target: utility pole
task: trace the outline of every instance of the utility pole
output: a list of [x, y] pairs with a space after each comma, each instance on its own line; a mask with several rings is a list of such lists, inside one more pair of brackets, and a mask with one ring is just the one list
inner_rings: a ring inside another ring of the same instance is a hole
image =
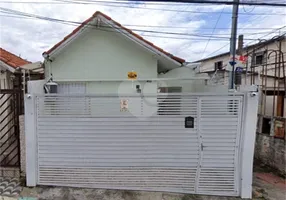
[[232, 68], [229, 72], [229, 89], [234, 89], [234, 85], [235, 67], [236, 49], [237, 31], [238, 16], [239, 6], [240, 0], [233, 0], [234, 5], [233, 3], [232, 20], [232, 25], [230, 43], [230, 54], [231, 56], [230, 63], [232, 67]]

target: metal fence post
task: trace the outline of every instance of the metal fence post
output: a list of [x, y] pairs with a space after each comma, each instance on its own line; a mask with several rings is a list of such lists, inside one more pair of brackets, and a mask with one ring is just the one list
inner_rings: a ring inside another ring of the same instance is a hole
[[251, 198], [252, 196], [252, 189], [253, 167], [253, 162], [254, 152], [256, 133], [257, 118], [259, 94], [256, 92], [248, 92], [245, 97], [245, 110], [243, 128], [243, 134], [241, 148], [241, 162], [242, 166], [241, 167], [241, 197], [244, 198]]
[[26, 149], [26, 184], [31, 187], [36, 186], [37, 174], [37, 165], [36, 167], [37, 159], [37, 153], [36, 149], [37, 143], [36, 136], [35, 109], [35, 98], [33, 95], [27, 94], [25, 97], [25, 129]]

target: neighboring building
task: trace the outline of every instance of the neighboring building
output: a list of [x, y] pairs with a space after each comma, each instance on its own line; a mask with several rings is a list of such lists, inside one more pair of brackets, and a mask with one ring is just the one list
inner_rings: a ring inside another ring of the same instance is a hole
[[[43, 78], [43, 73], [40, 71], [36, 72], [32, 70], [27, 70], [26, 67], [32, 66], [34, 64], [1, 48], [0, 49], [0, 167], [0, 176], [19, 176], [20, 157], [19, 152], [20, 152], [19, 135], [20, 130], [19, 125], [19, 116], [24, 113], [24, 101], [23, 96], [26, 89], [25, 85], [27, 80], [33, 80]], [[12, 166], [13, 170], [10, 170]]]
[[0, 89], [13, 89], [13, 82], [15, 78], [16, 78], [14, 74], [18, 72], [19, 72], [19, 67], [23, 65], [29, 64], [30, 62], [5, 50], [1, 48], [0, 49]]
[[[286, 106], [286, 68], [285, 64], [286, 54], [286, 36], [280, 36], [272, 39], [243, 48], [241, 56], [245, 59], [245, 63], [241, 80], [241, 85], [259, 85], [261, 90], [258, 127], [257, 128], [258, 135], [257, 136], [257, 143], [256, 147], [260, 150], [257, 150], [255, 156], [267, 164], [278, 169], [282, 174], [286, 174], [285, 167], [285, 158]], [[224, 53], [197, 61], [201, 63], [199, 73], [208, 73], [210, 77], [209, 84], [228, 86], [229, 80], [229, 73], [230, 69], [229, 65], [230, 57], [230, 53]]]
[[[124, 27], [101, 12], [97, 12], [84, 22], [70, 34], [49, 50], [43, 53], [45, 59], [44, 63], [45, 67], [46, 81], [52, 77], [54, 81], [58, 83], [58, 92], [63, 93], [136, 93], [138, 88], [144, 88], [145, 92], [152, 93], [157, 93], [157, 82], [148, 80], [158, 79], [158, 73], [168, 71], [180, 67], [184, 64], [184, 60], [173, 55], [156, 46], [130, 30]], [[129, 83], [125, 84], [127, 79], [127, 73], [132, 72], [137, 73], [137, 82], [133, 84]]]
[[[242, 57], [244, 55], [246, 64], [244, 66], [244, 71], [242, 77], [242, 85], [248, 85], [253, 84], [262, 86], [274, 90], [274, 79], [276, 79], [276, 90], [278, 90], [278, 82], [279, 84], [279, 89], [284, 91], [284, 85], [285, 69], [284, 65], [286, 50], [286, 36], [281, 36], [269, 40], [245, 47], [242, 51]], [[230, 66], [229, 68], [230, 54], [228, 53], [224, 53], [215, 56], [196, 61], [201, 63], [199, 71], [202, 73], [208, 73], [212, 78], [209, 83], [216, 84], [228, 85], [229, 79], [229, 74]], [[279, 67], [279, 48], [281, 51], [281, 64]], [[270, 79], [267, 79], [268, 83], [263, 83], [263, 77], [267, 77]], [[275, 54], [274, 50], [277, 51], [277, 58]]]
[[[35, 65], [31, 62], [24, 59], [2, 48], [0, 48], [0, 90], [4, 91], [5, 90], [13, 90], [21, 93], [21, 99], [23, 98], [23, 94], [26, 89], [25, 85], [28, 80], [35, 80], [42, 79], [43, 77], [43, 71], [42, 67], [40, 63]], [[23, 99], [21, 102], [20, 112], [22, 113], [24, 112], [23, 107]], [[36, 66], [39, 65], [39, 67], [35, 70], [29, 66]]]

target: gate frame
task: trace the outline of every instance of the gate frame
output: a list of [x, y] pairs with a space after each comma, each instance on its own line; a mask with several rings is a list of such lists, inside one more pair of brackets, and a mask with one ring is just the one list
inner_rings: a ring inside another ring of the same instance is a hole
[[[240, 166], [240, 170], [238, 170], [238, 176], [240, 180], [238, 181], [239, 189], [239, 195], [243, 198], [252, 198], [252, 186], [253, 164], [254, 151], [256, 131], [257, 118], [258, 104], [258, 91], [256, 86], [250, 86], [252, 87], [247, 87], [238, 93], [234, 91], [231, 91], [227, 93], [195, 93], [191, 95], [211, 96], [224, 95], [232, 96], [240, 95], [244, 95], [243, 101], [243, 105], [241, 126], [241, 133], [239, 155]], [[27, 185], [32, 187], [37, 185], [37, 179], [38, 175], [37, 166], [38, 157], [36, 124], [37, 120], [35, 115], [36, 115], [36, 101], [37, 94], [34, 94], [30, 91], [32, 94], [27, 94], [25, 97], [25, 125], [26, 147], [26, 177]]]
[[256, 136], [256, 132], [258, 113], [259, 94], [257, 85], [246, 89], [244, 101], [243, 105], [243, 116], [241, 124], [242, 124], [240, 146], [240, 165], [241, 163], [240, 170], [241, 177], [240, 184], [240, 194], [241, 198], [252, 198], [252, 193], [253, 171], [253, 165], [254, 155]]

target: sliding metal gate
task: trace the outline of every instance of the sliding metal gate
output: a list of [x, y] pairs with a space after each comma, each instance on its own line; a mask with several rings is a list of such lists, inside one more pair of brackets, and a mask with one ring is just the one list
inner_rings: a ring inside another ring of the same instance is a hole
[[240, 140], [243, 100], [243, 95], [226, 95], [157, 94], [146, 96], [109, 96], [87, 95], [83, 96], [63, 95], [36, 96], [34, 100], [36, 105], [37, 169], [37, 184], [44, 185], [66, 186], [117, 189], [142, 190], [237, 196], [239, 196]]

